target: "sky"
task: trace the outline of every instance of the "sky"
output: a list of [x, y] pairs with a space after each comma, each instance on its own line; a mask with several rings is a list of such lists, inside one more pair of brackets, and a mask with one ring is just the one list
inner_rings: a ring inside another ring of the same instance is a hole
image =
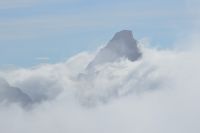
[[42, 63], [54, 63], [65, 60], [70, 57], [82, 51], [89, 51], [93, 50], [109, 41], [115, 33], [121, 30], [126, 29], [132, 30], [135, 38], [139, 40], [146, 38], [151, 42], [151, 45], [162, 48], [172, 48], [178, 37], [179, 38], [184, 38], [190, 30], [195, 28], [194, 23], [198, 22], [197, 14], [199, 14], [199, 10], [193, 10], [198, 8], [196, 3], [200, 3], [196, 0], [189, 1], [187, 0], [170, 0], [166, 1], [156, 0], [126, 0], [122, 1], [106, 0], [97, 1], [87, 0], [25, 0], [1, 0], [0, 5], [0, 67], [28, 67]]

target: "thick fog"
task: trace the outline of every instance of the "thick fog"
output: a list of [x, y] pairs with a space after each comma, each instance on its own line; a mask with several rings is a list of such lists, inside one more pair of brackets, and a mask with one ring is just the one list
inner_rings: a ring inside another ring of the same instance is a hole
[[139, 44], [142, 54], [142, 58], [133, 62], [125, 58], [116, 61], [111, 63], [107, 63], [97, 66], [94, 74], [87, 74], [85, 70], [87, 66], [95, 57], [98, 52], [83, 52], [70, 58], [65, 62], [54, 64], [44, 64], [27, 69], [21, 68], [0, 70], [0, 132], [5, 133], [53, 133], [57, 132], [62, 133], [103, 133], [101, 132], [115, 133], [199, 133], [200, 129], [199, 125], [200, 121], [200, 107], [198, 102], [200, 101], [200, 66], [199, 39], [191, 38], [176, 44], [175, 48], [167, 50], [161, 50], [148, 46], [143, 43]]

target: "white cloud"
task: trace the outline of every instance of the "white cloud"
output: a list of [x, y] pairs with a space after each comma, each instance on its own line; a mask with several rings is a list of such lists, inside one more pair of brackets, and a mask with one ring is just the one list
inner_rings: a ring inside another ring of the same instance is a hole
[[48, 62], [50, 59], [49, 57], [38, 57], [34, 59], [42, 63]]
[[[124, 132], [129, 133], [170, 133], [189, 133], [187, 132], [197, 133], [200, 131], [199, 124], [200, 117], [199, 113], [200, 109], [198, 105], [200, 91], [199, 89], [200, 85], [199, 80], [200, 78], [199, 47], [192, 44], [200, 42], [197, 40], [190, 40], [184, 42], [192, 48], [182, 50], [159, 50], [143, 47], [142, 49], [144, 54], [142, 59], [137, 62], [130, 62], [126, 60], [105, 65], [99, 68], [100, 74], [88, 80], [81, 81], [76, 78], [79, 73], [84, 72], [84, 69], [88, 63], [93, 58], [94, 54], [83, 53], [71, 58], [65, 62], [52, 65], [48, 64], [29, 69], [18, 69], [10, 71], [1, 71], [0, 75], [8, 81], [10, 85], [18, 87], [36, 99], [44, 97], [46, 101], [34, 106], [33, 109], [27, 112], [19, 106], [13, 104], [8, 107], [0, 105], [0, 128], [3, 133], [23, 133], [28, 132], [32, 133], [36, 132], [40, 133], [45, 132], [51, 133], [58, 132], [62, 133], [69, 132], [77, 133], [86, 132], [92, 133], [111, 132], [119, 133]], [[88, 108], [79, 104], [82, 103], [92, 105], [90, 100], [99, 106]], [[195, 46], [195, 50], [191, 47]]]

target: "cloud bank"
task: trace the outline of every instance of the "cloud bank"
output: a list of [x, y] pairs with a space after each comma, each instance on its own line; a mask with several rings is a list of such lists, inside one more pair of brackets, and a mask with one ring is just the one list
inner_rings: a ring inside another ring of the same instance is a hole
[[83, 79], [79, 79], [80, 73], [85, 73], [85, 69], [89, 63], [95, 56], [97, 52], [83, 52], [69, 59], [65, 62], [54, 64], [45, 64], [28, 69], [21, 68], [10, 70], [1, 70], [0, 73], [0, 103], [0, 130], [5, 133], [23, 133], [27, 132], [32, 133], [36, 132], [41, 133], [45, 132], [52, 133], [58, 132], [61, 133], [71, 132], [76, 133], [86, 132], [91, 133], [100, 133], [104, 132], [119, 133], [125, 132], [128, 133], [188, 133], [198, 133], [200, 130], [199, 126], [200, 120], [200, 108], [198, 105], [200, 90], [200, 85], [199, 81], [200, 77], [200, 62], [198, 61], [200, 57], [199, 51], [198, 40], [189, 40], [185, 46], [190, 46], [190, 49], [159, 50], [142, 44], [140, 46], [143, 56], [140, 60], [133, 62], [123, 58], [118, 61], [111, 63], [107, 63], [97, 67], [98, 71], [98, 75], [91, 75]]

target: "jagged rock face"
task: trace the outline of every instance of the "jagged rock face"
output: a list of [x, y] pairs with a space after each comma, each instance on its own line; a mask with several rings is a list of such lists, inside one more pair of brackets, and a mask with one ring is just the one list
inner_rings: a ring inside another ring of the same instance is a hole
[[96, 65], [100, 65], [105, 63], [112, 62], [119, 60], [121, 58], [126, 58], [130, 60], [130, 61], [134, 61], [140, 58], [142, 54], [141, 53], [138, 47], [137, 41], [133, 38], [132, 32], [128, 30], [124, 30], [115, 34], [111, 41], [105, 46], [105, 47], [101, 49], [92, 62], [88, 65], [87, 69], [93, 69]]

